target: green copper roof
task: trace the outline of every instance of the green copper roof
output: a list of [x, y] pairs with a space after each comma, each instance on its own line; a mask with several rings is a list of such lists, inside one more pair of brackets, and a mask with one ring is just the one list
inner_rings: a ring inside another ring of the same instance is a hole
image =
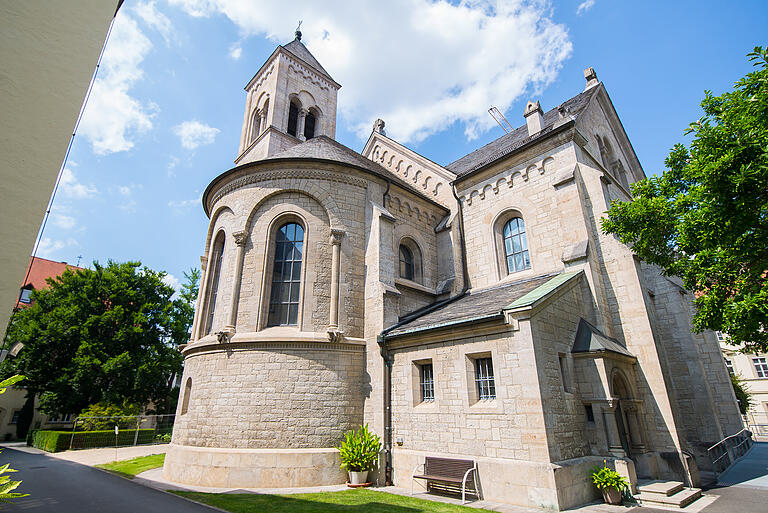
[[561, 286], [576, 276], [582, 273], [582, 270], [571, 272], [564, 272], [554, 277], [504, 308], [504, 310], [514, 309], [531, 306], [535, 303], [553, 292]]

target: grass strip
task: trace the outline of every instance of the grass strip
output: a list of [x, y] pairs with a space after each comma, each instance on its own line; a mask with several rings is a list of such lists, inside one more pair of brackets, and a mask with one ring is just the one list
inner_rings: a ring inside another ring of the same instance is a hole
[[404, 496], [368, 489], [351, 489], [346, 491], [283, 495], [257, 494], [219, 494], [179, 491], [171, 492], [181, 496], [234, 513], [386, 513], [477, 513], [485, 510]]
[[96, 466], [132, 480], [138, 474], [151, 469], [157, 468], [162, 466], [164, 462], [165, 454], [155, 454], [126, 460], [96, 465]]

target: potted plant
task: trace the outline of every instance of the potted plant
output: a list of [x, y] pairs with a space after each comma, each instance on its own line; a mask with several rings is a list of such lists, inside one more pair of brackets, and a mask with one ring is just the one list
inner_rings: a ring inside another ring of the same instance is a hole
[[624, 477], [614, 470], [606, 467], [606, 461], [605, 459], [602, 467], [597, 466], [592, 469], [591, 474], [592, 481], [601, 492], [603, 496], [605, 503], [610, 504], [621, 504], [622, 500], [622, 491], [629, 489], [629, 484]]
[[357, 431], [351, 430], [344, 434], [344, 439], [338, 447], [341, 460], [341, 468], [347, 470], [349, 477], [349, 485], [360, 485], [366, 483], [368, 472], [374, 469], [376, 464], [381, 447], [381, 442], [379, 437], [374, 433], [369, 430], [367, 425], [361, 426]]

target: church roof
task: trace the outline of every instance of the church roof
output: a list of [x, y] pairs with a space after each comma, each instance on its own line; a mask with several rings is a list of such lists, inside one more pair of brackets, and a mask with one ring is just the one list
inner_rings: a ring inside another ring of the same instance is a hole
[[285, 45], [280, 45], [287, 51], [316, 69], [319, 72], [324, 75], [333, 82], [335, 81], [316, 59], [301, 41], [298, 38]]
[[447, 211], [446, 207], [427, 197], [414, 186], [395, 175], [379, 164], [364, 157], [359, 153], [327, 136], [322, 135], [310, 139], [305, 142], [291, 147], [260, 162], [289, 159], [306, 159], [331, 161], [341, 163], [362, 169], [396, 184], [402, 188], [412, 192], [422, 199]]
[[600, 330], [584, 319], [580, 318], [571, 352], [574, 353], [582, 353], [603, 352], [607, 351], [634, 358], [634, 355], [627, 350], [617, 339], [604, 335]]
[[549, 274], [479, 290], [473, 290], [462, 296], [431, 305], [411, 315], [411, 319], [399, 325], [389, 331], [385, 330], [385, 336], [389, 338], [459, 324], [490, 319], [503, 316], [503, 312], [519, 299], [534, 291], [553, 279], [558, 274]]
[[445, 166], [449, 170], [456, 174], [459, 179], [502, 158], [507, 157], [530, 142], [545, 137], [553, 131], [554, 125], [560, 118], [559, 111], [563, 109], [575, 119], [578, 115], [588, 104], [599, 87], [593, 87], [569, 99], [557, 107], [550, 110], [543, 115], [543, 121], [542, 130], [533, 136], [528, 135], [527, 125], [523, 125], [459, 159]]

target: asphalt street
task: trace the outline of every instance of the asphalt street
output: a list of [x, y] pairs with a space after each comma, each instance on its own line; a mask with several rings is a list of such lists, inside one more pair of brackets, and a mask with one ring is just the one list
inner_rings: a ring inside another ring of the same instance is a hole
[[18, 472], [11, 474], [12, 479], [24, 481], [16, 492], [29, 493], [28, 497], [17, 499], [1, 506], [2, 513], [11, 512], [40, 513], [44, 512], [67, 513], [210, 513], [218, 511], [154, 489], [137, 484], [127, 479], [90, 467], [40, 454], [34, 454], [3, 448], [0, 458], [0, 464], [10, 463]]

